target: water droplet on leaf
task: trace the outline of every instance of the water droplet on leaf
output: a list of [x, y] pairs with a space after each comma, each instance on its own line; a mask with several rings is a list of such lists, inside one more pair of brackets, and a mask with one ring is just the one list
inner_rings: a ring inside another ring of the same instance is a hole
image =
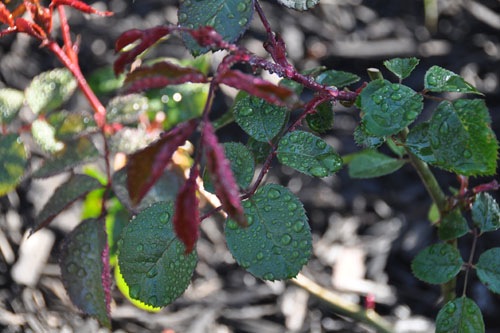
[[286, 245], [290, 244], [292, 240], [292, 237], [288, 234], [284, 234], [283, 236], [282, 234], [281, 241], [280, 239], [281, 244]]
[[279, 198], [281, 194], [281, 193], [278, 189], [272, 188], [268, 191], [268, 198], [273, 200]]

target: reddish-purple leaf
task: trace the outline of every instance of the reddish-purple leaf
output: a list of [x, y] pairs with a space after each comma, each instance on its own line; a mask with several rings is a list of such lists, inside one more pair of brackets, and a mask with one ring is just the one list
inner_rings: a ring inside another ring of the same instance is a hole
[[180, 190], [177, 196], [175, 206], [175, 211], [173, 221], [174, 229], [177, 236], [185, 245], [185, 253], [187, 254], [191, 253], [199, 236], [199, 226], [200, 220], [198, 206], [198, 199], [196, 195], [197, 185], [196, 181], [199, 175], [198, 168], [195, 166], [191, 169], [190, 176]]
[[78, 10], [82, 12], [90, 14], [94, 14], [102, 16], [109, 16], [113, 15], [113, 13], [109, 11], [100, 11], [92, 7], [81, 1], [77, 0], [52, 0], [51, 5], [50, 3], [50, 8], [52, 8], [56, 6], [63, 5], [69, 6]]
[[17, 27], [17, 31], [26, 33], [40, 40], [44, 40], [47, 38], [46, 34], [42, 28], [36, 24], [32, 22], [30, 22], [23, 18], [16, 18], [15, 21], [15, 26]]
[[109, 314], [111, 298], [110, 289], [110, 277], [107, 238], [104, 225], [105, 223], [104, 219], [90, 219], [82, 222], [67, 236], [61, 247], [60, 264], [62, 279], [69, 296], [73, 303], [85, 313], [97, 318], [101, 324], [109, 328], [111, 326]]
[[24, 4], [26, 8], [29, 12], [34, 22], [40, 26], [48, 34], [50, 34], [52, 27], [52, 10], [48, 8], [43, 7], [37, 2], [33, 2], [25, 1]]
[[294, 94], [292, 91], [287, 88], [273, 84], [270, 82], [260, 78], [255, 77], [251, 75], [245, 74], [237, 70], [228, 70], [219, 78], [219, 82], [247, 92], [250, 94], [263, 99], [270, 103], [280, 106], [285, 106], [290, 100]]
[[179, 146], [183, 144], [195, 130], [197, 125], [197, 121], [193, 119], [176, 127], [165, 133], [156, 141], [147, 147], [129, 156], [129, 160], [127, 168], [127, 186], [131, 200], [133, 204], [138, 204], [145, 195], [162, 175], [166, 167], [170, 162], [173, 154]]
[[10, 26], [8, 27], [13, 27], [14, 25], [14, 21], [12, 13], [7, 9], [3, 2], [0, 2], [0, 22], [6, 24]]
[[238, 187], [231, 169], [230, 164], [225, 155], [223, 147], [219, 144], [212, 125], [210, 123], [206, 123], [204, 128], [203, 137], [203, 142], [206, 150], [207, 166], [208, 170], [213, 182], [216, 194], [222, 203], [222, 207], [230, 217], [236, 221], [242, 226], [246, 226], [247, 223], [239, 195]]
[[207, 80], [204, 74], [196, 69], [187, 67], [181, 67], [165, 61], [154, 64], [153, 66], [146, 66], [139, 68], [128, 74], [124, 84], [130, 84], [126, 91], [130, 92], [136, 92], [154, 88], [161, 88], [169, 85], [180, 84], [188, 82], [197, 83], [205, 83]]
[[171, 28], [166, 26], [159, 26], [157, 27], [145, 30], [138, 30], [136, 29], [124, 32], [115, 42], [115, 51], [118, 52], [128, 45], [140, 39], [142, 41], [130, 51], [122, 52], [114, 64], [114, 68], [115, 74], [119, 74], [123, 72], [126, 65], [132, 63], [136, 58], [139, 55], [166, 35], [170, 33]]

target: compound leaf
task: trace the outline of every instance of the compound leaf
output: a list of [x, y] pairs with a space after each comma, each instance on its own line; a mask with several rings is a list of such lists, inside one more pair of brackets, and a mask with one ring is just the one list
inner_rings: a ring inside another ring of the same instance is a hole
[[378, 177], [390, 174], [401, 168], [406, 162], [401, 159], [396, 159], [373, 150], [365, 150], [356, 154], [355, 154], [349, 163], [349, 175], [353, 178], [371, 178]]
[[472, 219], [475, 225], [480, 228], [481, 232], [485, 232], [494, 231], [500, 228], [500, 209], [498, 204], [494, 198], [489, 194], [484, 192], [480, 192], [476, 197], [471, 209], [472, 213]]
[[333, 148], [320, 138], [310, 133], [302, 131], [293, 131], [285, 135], [279, 142], [277, 153], [278, 160], [283, 164], [293, 168], [305, 174], [316, 177], [326, 177], [336, 172], [342, 168], [343, 163], [341, 158], [333, 149]]
[[433, 284], [439, 284], [446, 283], [459, 273], [463, 263], [463, 261], [457, 249], [450, 245], [445, 243], [438, 243], [430, 246], [421, 251], [414, 259], [411, 265], [414, 275], [419, 279], [425, 282]]
[[10, 134], [0, 137], [0, 196], [3, 196], [15, 188], [20, 182], [24, 174], [27, 163], [27, 155], [25, 147], [17, 134]]
[[64, 68], [60, 68], [42, 73], [35, 77], [25, 91], [26, 100], [34, 114], [45, 113], [54, 110], [61, 106], [65, 101], [69, 99], [77, 87], [77, 83], [70, 71]]
[[379, 79], [371, 82], [364, 88], [356, 101], [356, 105], [365, 113], [362, 120], [368, 132], [375, 136], [386, 136], [395, 134], [399, 132], [414, 121], [421, 112], [423, 108], [423, 97], [408, 87], [403, 85]]
[[456, 208], [442, 217], [442, 219], [439, 224], [438, 233], [440, 240], [450, 240], [455, 239], [466, 234], [469, 230], [469, 228], [466, 220], [462, 214], [460, 209]]
[[469, 83], [465, 81], [462, 77], [458, 75], [453, 72], [438, 66], [432, 66], [426, 73], [424, 79], [424, 83], [425, 89], [435, 92], [455, 92], [468, 93], [481, 94], [476, 88]]
[[472, 100], [459, 99], [453, 102], [445, 101], [439, 104], [429, 124], [428, 135], [436, 161], [435, 165], [450, 171], [467, 176], [490, 175], [496, 173], [498, 143], [494, 133], [490, 127], [491, 121], [487, 108], [483, 100], [476, 99]]
[[97, 149], [88, 137], [82, 137], [75, 140], [71, 141], [65, 143], [65, 147], [53, 155], [52, 158], [45, 160], [44, 164], [32, 174], [34, 178], [46, 178], [66, 171], [76, 166], [93, 161], [98, 157], [99, 153]]
[[106, 235], [104, 227], [104, 221], [99, 219], [88, 219], [79, 224], [66, 238], [63, 244], [60, 259], [60, 266], [63, 281], [69, 296], [73, 303], [85, 313], [98, 319], [101, 324], [111, 329], [111, 324], [109, 315], [110, 309], [110, 280], [107, 261], [106, 251], [108, 250], [106, 240]]
[[34, 232], [49, 224], [57, 215], [77, 200], [85, 196], [89, 192], [99, 188], [102, 186], [100, 182], [94, 178], [83, 174], [75, 174], [67, 181], [58, 187], [42, 209], [42, 210], [35, 219], [33, 231]]
[[285, 122], [287, 115], [287, 110], [285, 107], [281, 107], [271, 104], [260, 98], [252, 96], [245, 92], [240, 92], [236, 98], [233, 108], [235, 119], [239, 126], [254, 139], [263, 142], [269, 142], [279, 133]]
[[197, 256], [195, 251], [185, 256], [185, 248], [183, 244], [176, 236], [171, 222], [173, 214], [173, 208], [171, 203], [159, 202], [142, 211], [124, 228], [118, 249], [118, 263], [121, 274], [129, 288], [130, 297], [153, 307], [161, 307], [166, 306], [182, 294], [188, 286], [197, 262]]
[[[254, 8], [254, 0], [220, 0], [195, 2], [190, 0], [180, 1], [178, 13], [178, 20], [181, 27], [192, 29], [196, 29], [200, 27], [211, 26], [222, 36], [223, 40], [232, 43], [236, 41], [247, 29], [253, 16]], [[186, 33], [182, 34], [185, 45], [195, 57], [208, 51], [209, 47], [203, 45], [201, 46], [197, 43], [195, 39]]]
[[484, 323], [480, 308], [477, 305], [474, 301], [464, 296], [447, 303], [439, 312], [436, 319], [436, 333], [484, 333], [485, 331]]
[[483, 284], [490, 290], [495, 293], [500, 294], [500, 248], [493, 248], [486, 251], [481, 254], [476, 265], [477, 275]]
[[409, 76], [418, 64], [420, 60], [414, 57], [409, 58], [396, 58], [384, 61], [384, 66], [393, 73], [400, 79], [404, 79]]
[[301, 269], [307, 262], [312, 251], [311, 234], [304, 208], [296, 196], [287, 188], [274, 184], [265, 184], [251, 198], [243, 202], [245, 212], [248, 222], [248, 227], [242, 228], [233, 220], [229, 219], [224, 227], [228, 246], [237, 263], [257, 277], [267, 280], [286, 279], [295, 277]]
[[25, 97], [23, 92], [15, 89], [8, 88], [0, 89], [0, 124], [7, 124], [14, 119], [23, 104]]
[[[231, 170], [239, 187], [243, 189], [247, 188], [250, 184], [253, 178], [255, 170], [255, 162], [252, 153], [243, 144], [236, 142], [229, 142], [223, 144], [225, 155], [229, 161], [231, 166]], [[203, 178], [205, 191], [215, 192], [215, 190], [208, 173], [205, 173]]]

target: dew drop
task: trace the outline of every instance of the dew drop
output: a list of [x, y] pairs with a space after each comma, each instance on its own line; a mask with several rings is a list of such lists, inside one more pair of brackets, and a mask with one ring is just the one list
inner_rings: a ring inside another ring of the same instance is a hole
[[278, 189], [274, 188], [270, 188], [267, 195], [268, 198], [273, 200], [279, 198], [281, 194], [281, 193]]
[[242, 261], [240, 264], [241, 267], [245, 269], [249, 268], [250, 267], [250, 263], [247, 261]]
[[248, 226], [251, 226], [254, 222], [254, 220], [252, 216], [247, 216], [247, 220]]
[[292, 240], [292, 237], [288, 234], [284, 234], [283, 236], [282, 234], [281, 241], [280, 239], [281, 244], [286, 245], [290, 244]]
[[316, 143], [316, 146], [317, 148], [322, 150], [326, 148], [327, 144], [323, 141], [322, 140], [318, 140]]
[[239, 20], [238, 23], [240, 26], [244, 26], [248, 23], [248, 19], [247, 18], [243, 18]]
[[272, 252], [276, 255], [280, 255], [282, 254], [282, 250], [281, 248], [277, 246], [273, 246], [272, 248]]
[[149, 278], [153, 278], [158, 275], [158, 270], [156, 266], [153, 266], [146, 274], [147, 277]]
[[144, 247], [143, 244], [139, 244], [136, 246], [136, 250], [139, 252], [140, 252], [144, 251]]
[[260, 261], [264, 258], [264, 254], [262, 252], [258, 252], [256, 256], [256, 258], [259, 262]]
[[297, 258], [298, 258], [300, 254], [299, 253], [298, 251], [293, 251], [292, 254], [292, 258], [296, 259]]
[[252, 108], [246, 107], [244, 108], [242, 108], [239, 112], [241, 116], [246, 116], [244, 117], [248, 116], [252, 115], [252, 114], [254, 110]]
[[287, 206], [288, 210], [292, 211], [297, 209], [298, 205], [294, 202], [290, 202]]
[[130, 297], [134, 299], [138, 299], [141, 289], [139, 285], [132, 285], [131, 287], [130, 285], [129, 293]]
[[383, 97], [379, 95], [372, 95], [372, 99], [375, 104], [380, 105], [382, 103], [383, 99]]
[[309, 171], [310, 174], [316, 177], [326, 177], [328, 174], [328, 170], [325, 168], [321, 166], [318, 166], [311, 168]]
[[472, 157], [472, 154], [470, 150], [466, 149], [463, 152], [463, 157], [466, 159], [468, 159]]
[[267, 204], [264, 208], [265, 213], [266, 212], [270, 212], [272, 209], [272, 207], [268, 205]]
[[418, 112], [414, 111], [409, 111], [404, 114], [404, 116], [405, 120], [410, 121], [414, 120], [418, 116]]
[[373, 118], [379, 125], [384, 126], [389, 126], [390, 124], [389, 120], [384, 117], [383, 117], [379, 115], [373, 115]]
[[296, 222], [295, 222], [293, 226], [293, 230], [296, 232], [301, 232], [304, 228], [304, 223], [302, 221], [298, 221]]
[[237, 6], [237, 11], [239, 12], [243, 12], [247, 10], [247, 6], [244, 2], [240, 2]]
[[236, 230], [238, 229], [238, 225], [237, 224], [234, 220], [230, 219], [227, 222], [227, 227], [232, 230]]
[[334, 172], [338, 170], [342, 167], [342, 160], [338, 156], [334, 154], [331, 154], [321, 159], [321, 164], [325, 167], [331, 172]]
[[446, 308], [446, 310], [445, 310], [448, 314], [452, 314], [456, 311], [456, 307], [455, 303], [450, 303]]
[[302, 240], [301, 242], [300, 240], [299, 247], [299, 248], [304, 249], [308, 248], [309, 246], [309, 242], [306, 240]]
[[395, 93], [391, 95], [391, 99], [394, 101], [399, 101], [403, 98], [402, 94], [398, 93]]
[[443, 135], [444, 135], [448, 134], [449, 130], [449, 126], [447, 122], [443, 122], [440, 127], [439, 129], [439, 133]]
[[270, 273], [266, 273], [263, 275], [263, 279], [268, 280], [273, 280], [275, 279], [274, 274], [269, 272]]
[[400, 89], [400, 85], [395, 83], [394, 82], [391, 86], [394, 91], [398, 91]]

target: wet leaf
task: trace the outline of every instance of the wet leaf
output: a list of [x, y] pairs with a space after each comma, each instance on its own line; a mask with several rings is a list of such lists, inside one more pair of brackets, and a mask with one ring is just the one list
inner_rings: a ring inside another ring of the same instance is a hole
[[284, 124], [287, 114], [287, 109], [283, 107], [279, 107], [269, 103], [264, 100], [254, 96], [252, 96], [244, 92], [240, 92], [237, 96], [233, 108], [235, 119], [239, 126], [254, 139], [263, 142], [270, 142], [280, 131]]
[[384, 66], [393, 73], [401, 80], [407, 78], [411, 74], [418, 64], [419, 64], [420, 60], [414, 57], [409, 58], [395, 58], [390, 60], [384, 61]]
[[465, 81], [462, 77], [448, 70], [438, 66], [433, 66], [425, 73], [424, 83], [425, 89], [435, 92], [453, 92], [470, 93], [481, 94], [476, 88], [469, 83]]
[[328, 70], [319, 74], [315, 79], [319, 83], [328, 86], [334, 86], [340, 88], [350, 85], [359, 81], [360, 77], [352, 73], [347, 72], [343, 71], [332, 70]]
[[302, 131], [293, 131], [285, 135], [279, 142], [277, 153], [278, 160], [283, 164], [293, 168], [305, 174], [316, 177], [326, 177], [336, 172], [342, 168], [343, 163], [341, 158], [333, 149], [333, 148], [320, 138], [310, 133]]
[[500, 209], [497, 202], [491, 195], [487, 193], [481, 192], [476, 197], [471, 209], [472, 213], [472, 219], [475, 225], [480, 228], [481, 232], [487, 232], [494, 231], [500, 228]]
[[70, 71], [64, 68], [57, 68], [37, 75], [32, 81], [25, 92], [26, 100], [33, 113], [37, 114], [52, 111], [58, 108], [67, 100], [71, 97], [77, 86], [77, 83]]
[[147, 147], [129, 156], [129, 160], [127, 168], [128, 175], [127, 180], [127, 187], [133, 205], [137, 205], [155, 183], [162, 175], [167, 165], [171, 162], [171, 158], [173, 154], [191, 135], [195, 131], [198, 121], [192, 120], [184, 123], [169, 131], [163, 134], [160, 139], [156, 141]]
[[216, 194], [220, 201], [225, 212], [242, 226], [246, 225], [246, 220], [244, 216], [239, 195], [239, 189], [231, 169], [230, 163], [226, 157], [223, 148], [219, 143], [212, 126], [210, 123], [205, 123], [203, 134], [203, 140], [207, 163], [207, 169], [214, 185]]
[[418, 94], [410, 88], [406, 86], [379, 79], [371, 82], [366, 86], [358, 96], [356, 104], [364, 113], [362, 120], [367, 132], [375, 136], [386, 136], [396, 134], [413, 122], [421, 112], [423, 108], [422, 96]]
[[20, 183], [25, 171], [27, 164], [27, 155], [25, 147], [21, 141], [17, 134], [9, 134], [4, 136], [0, 136], [0, 196], [3, 196], [12, 190]]
[[484, 333], [485, 331], [484, 323], [480, 308], [477, 305], [474, 301], [464, 296], [447, 303], [439, 312], [436, 319], [436, 333], [448, 333], [452, 332], [457, 333]]
[[289, 8], [301, 11], [307, 10], [312, 8], [318, 4], [320, 0], [278, 0], [279, 3]]
[[498, 143], [494, 133], [491, 129], [491, 120], [484, 101], [478, 99], [470, 100], [460, 99], [453, 102], [444, 101], [439, 104], [430, 121], [428, 132], [431, 147], [436, 160], [435, 165], [447, 170], [466, 176], [489, 175], [495, 174], [497, 165], [497, 159]]
[[452, 240], [464, 235], [469, 231], [469, 228], [466, 220], [462, 214], [460, 209], [458, 207], [444, 215], [439, 223], [438, 234], [441, 240]]
[[104, 221], [99, 219], [89, 219], [84, 221], [73, 230], [66, 238], [61, 248], [60, 265], [62, 277], [65, 287], [72, 302], [86, 314], [90, 315], [98, 319], [102, 325], [111, 328], [110, 315], [109, 317], [110, 307], [109, 270], [106, 270], [107, 266], [103, 261], [107, 259], [106, 253], [107, 249], [106, 236], [104, 229]]
[[476, 265], [476, 269], [477, 275], [480, 280], [488, 289], [497, 294], [500, 294], [500, 248], [496, 247], [498, 248], [493, 248], [486, 251], [481, 254]]
[[55, 138], [55, 131], [54, 127], [49, 124], [46, 120], [38, 119], [33, 121], [31, 125], [31, 129], [32, 135], [34, 140], [40, 148], [46, 152], [51, 153], [55, 153], [61, 150], [65, 147], [64, 143], [60, 141]]
[[[239, 187], [243, 189], [247, 188], [250, 184], [253, 178], [255, 170], [255, 162], [252, 154], [243, 144], [235, 142], [229, 142], [223, 144], [225, 155], [229, 161], [231, 166], [231, 170]], [[203, 178], [205, 191], [206, 190], [210, 192], [215, 192], [215, 190], [208, 173], [205, 173]]]
[[90, 176], [79, 174], [75, 174], [71, 178], [56, 189], [41, 211], [35, 219], [33, 230], [32, 233], [46, 226], [60, 213], [67, 208], [78, 199], [82, 198], [91, 191], [99, 188], [102, 186], [100, 182]]
[[85, 137], [81, 137], [81, 138], [71, 141], [66, 142], [64, 148], [53, 155], [52, 158], [45, 160], [44, 164], [32, 174], [34, 178], [46, 178], [66, 171], [76, 166], [94, 161], [99, 156], [99, 152], [91, 141]]
[[171, 221], [173, 214], [172, 204], [163, 202], [154, 204], [137, 215], [124, 229], [119, 244], [118, 264], [122, 275], [129, 288], [130, 297], [153, 307], [162, 307], [168, 305], [183, 293], [188, 286], [196, 265], [197, 260], [196, 251], [186, 256], [184, 245], [175, 235]]
[[429, 122], [424, 122], [417, 125], [411, 129], [406, 141], [405, 144], [411, 152], [423, 161], [430, 164], [435, 164], [436, 160], [429, 138], [428, 134], [429, 128]]
[[334, 124], [334, 113], [332, 109], [333, 107], [333, 103], [329, 101], [319, 105], [316, 109], [316, 113], [308, 114], [306, 117], [306, 121], [309, 127], [314, 131], [318, 133], [324, 133], [327, 131], [332, 129]]
[[349, 163], [349, 175], [353, 178], [371, 178], [378, 177], [390, 174], [400, 169], [406, 162], [401, 159], [396, 159], [373, 150], [366, 150], [355, 154]]
[[197, 183], [197, 179], [199, 175], [198, 169], [196, 166], [191, 169], [190, 175], [178, 193], [175, 204], [175, 212], [173, 222], [176, 235], [184, 244], [186, 248], [186, 255], [192, 252], [199, 236], [199, 226], [200, 222], [199, 209], [199, 202], [196, 193], [198, 188]]
[[130, 94], [126, 95], [118, 96], [111, 100], [108, 104], [106, 108], [106, 116], [108, 123], [116, 122], [117, 123], [127, 124], [136, 122], [141, 114], [147, 111], [149, 106], [148, 103], [148, 99], [144, 96], [137, 94]]
[[[181, 27], [192, 29], [196, 29], [200, 27], [211, 26], [222, 36], [223, 40], [232, 43], [236, 41], [247, 29], [253, 16], [254, 8], [254, 0], [216, 0], [212, 1], [206, 1], [193, 3], [192, 1], [181, 1], [178, 12], [178, 21]], [[186, 46], [195, 57], [208, 51], [210, 47], [200, 46], [189, 34], [185, 33], [182, 36]]]
[[414, 259], [411, 265], [413, 273], [417, 278], [425, 282], [433, 284], [440, 284], [448, 282], [458, 274], [463, 264], [463, 261], [458, 250], [451, 245], [444, 243], [438, 243], [430, 246], [421, 251]]
[[8, 88], [0, 89], [0, 125], [9, 123], [15, 118], [23, 104], [25, 98], [23, 92], [18, 90]]
[[368, 132], [364, 123], [362, 122], [355, 128], [354, 135], [354, 139], [357, 145], [367, 148], [374, 149], [380, 147], [387, 139], [383, 136], [376, 136]]
[[225, 226], [225, 231], [228, 247], [238, 264], [254, 275], [265, 280], [272, 280], [287, 279], [295, 277], [301, 269], [308, 261], [312, 251], [312, 239], [309, 225], [301, 202], [291, 191], [284, 187], [274, 184], [265, 184], [252, 197], [243, 203], [249, 227], [242, 228], [233, 220], [229, 219]]

